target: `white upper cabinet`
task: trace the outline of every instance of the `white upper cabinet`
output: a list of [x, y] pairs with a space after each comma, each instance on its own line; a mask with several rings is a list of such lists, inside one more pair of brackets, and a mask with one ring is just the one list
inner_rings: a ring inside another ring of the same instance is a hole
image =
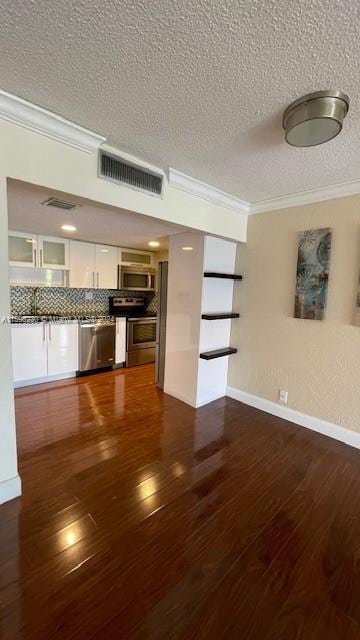
[[118, 256], [116, 247], [104, 245], [97, 245], [90, 243], [78, 241], [70, 241], [70, 274], [69, 281], [70, 287], [85, 288], [92, 288], [113, 289], [117, 289], [117, 260]]
[[[55, 284], [62, 285], [66, 284], [68, 275], [69, 286], [76, 288], [87, 288], [118, 289], [118, 265], [142, 268], [155, 268], [155, 253], [132, 249], [118, 248], [113, 246], [96, 244], [81, 241], [9, 231], [9, 267], [41, 268], [49, 270], [58, 271], [62, 279], [59, 283], [59, 277]], [[26, 270], [16, 274], [11, 280], [19, 284], [30, 284], [43, 285], [42, 279], [46, 277], [44, 284], [53, 285], [49, 272], [34, 271], [32, 277], [26, 277]], [[69, 274], [65, 273], [61, 273], [69, 270]], [[28, 274], [33, 273], [27, 269]]]
[[95, 267], [96, 287], [104, 289], [117, 289], [117, 277], [118, 255], [117, 248], [112, 246], [100, 245], [96, 245], [96, 263]]
[[36, 267], [37, 251], [37, 235], [15, 232], [9, 232], [8, 240], [9, 248], [9, 265], [19, 267]]
[[119, 248], [118, 251], [119, 252], [118, 259], [120, 265], [129, 266], [144, 266], [151, 267], [155, 266], [154, 263], [154, 254], [150, 252], [143, 251], [132, 249], [123, 248]]
[[60, 238], [42, 236], [38, 236], [38, 266], [49, 269], [49, 268], [56, 269], [69, 269], [69, 240]]
[[95, 245], [90, 243], [72, 240], [70, 242], [70, 263], [69, 286], [77, 288], [95, 288]]
[[65, 270], [69, 268], [69, 241], [70, 240], [9, 231], [9, 265], [17, 267], [42, 268], [51, 269], [60, 269]]

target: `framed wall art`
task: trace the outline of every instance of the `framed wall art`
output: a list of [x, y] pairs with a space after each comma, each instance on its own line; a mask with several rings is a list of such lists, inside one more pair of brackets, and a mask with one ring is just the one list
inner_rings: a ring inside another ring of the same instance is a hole
[[328, 290], [328, 282], [332, 237], [332, 231], [328, 228], [323, 229], [307, 230], [299, 233], [298, 248], [298, 253], [294, 317], [303, 319], [324, 320]]

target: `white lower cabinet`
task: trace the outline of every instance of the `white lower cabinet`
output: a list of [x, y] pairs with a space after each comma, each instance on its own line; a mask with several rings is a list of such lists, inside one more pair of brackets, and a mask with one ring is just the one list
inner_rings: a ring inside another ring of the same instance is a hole
[[116, 318], [116, 330], [115, 353], [115, 364], [120, 364], [126, 361], [126, 318]]
[[48, 376], [59, 375], [75, 371], [78, 369], [78, 324], [76, 321], [73, 323], [64, 324], [60, 323], [49, 323], [47, 328], [48, 330]]
[[12, 325], [11, 329], [12, 345], [13, 374], [15, 382], [24, 381], [47, 376], [47, 349], [46, 328], [45, 323], [40, 323], [36, 324], [26, 324]]
[[78, 323], [75, 321], [67, 324], [58, 323], [16, 324], [11, 326], [13, 370], [14, 382], [18, 383], [55, 376], [70, 374], [78, 370]]

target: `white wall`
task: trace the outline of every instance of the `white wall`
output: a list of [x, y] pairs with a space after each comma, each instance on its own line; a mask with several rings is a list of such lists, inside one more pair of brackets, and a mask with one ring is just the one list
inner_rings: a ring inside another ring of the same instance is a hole
[[6, 182], [3, 177], [0, 181], [0, 504], [18, 495], [22, 489], [17, 469], [16, 439], [14, 409], [12, 375], [11, 347], [10, 338], [10, 325], [2, 321], [9, 313], [8, 254], [7, 229], [7, 203]]
[[1, 155], [0, 160], [0, 175], [25, 181], [121, 208], [200, 230], [206, 233], [219, 235], [242, 241], [246, 240], [247, 217], [237, 212], [212, 203], [170, 186], [165, 179], [163, 198], [159, 198], [97, 178], [97, 154], [87, 154], [65, 145], [12, 124], [0, 122]]

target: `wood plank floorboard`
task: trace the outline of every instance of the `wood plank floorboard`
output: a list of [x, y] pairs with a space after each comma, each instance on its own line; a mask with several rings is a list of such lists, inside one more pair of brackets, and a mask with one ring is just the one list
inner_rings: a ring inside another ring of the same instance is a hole
[[360, 640], [360, 452], [225, 397], [196, 410], [156, 389], [153, 365], [24, 388], [15, 392], [20, 475], [23, 483], [22, 497], [0, 507], [0, 640], [112, 640], [200, 640], [204, 639], [289, 640]]

